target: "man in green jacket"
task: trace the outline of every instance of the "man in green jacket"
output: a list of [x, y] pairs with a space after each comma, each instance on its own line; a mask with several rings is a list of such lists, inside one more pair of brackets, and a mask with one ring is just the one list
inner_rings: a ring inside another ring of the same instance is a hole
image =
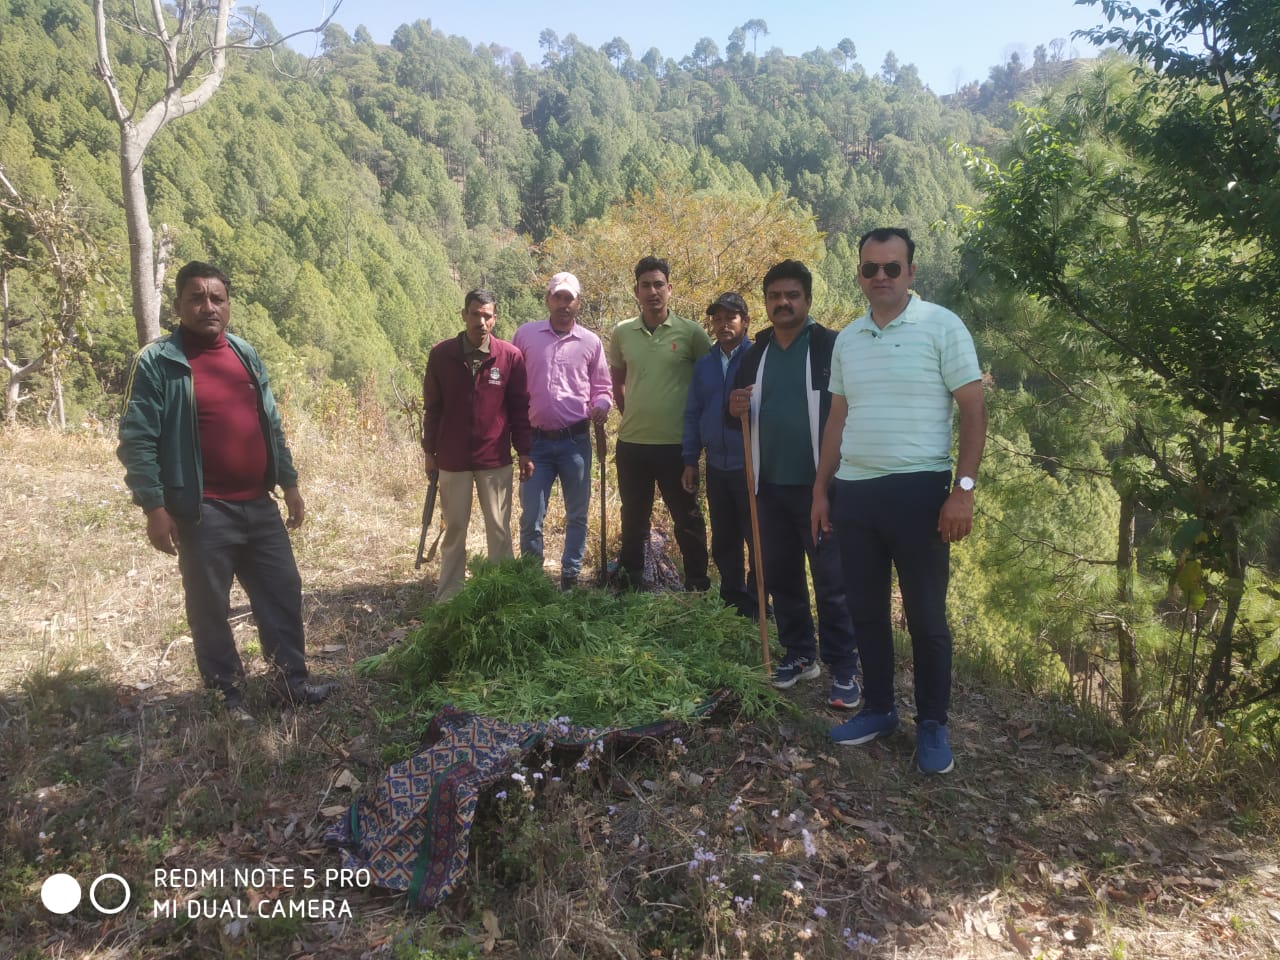
[[195, 261], [178, 271], [174, 300], [180, 326], [170, 335], [148, 344], [137, 354], [130, 375], [120, 427], [118, 452], [134, 502], [145, 511], [147, 537], [155, 549], [178, 557], [198, 668], [206, 685], [222, 693], [228, 711], [238, 719], [252, 720], [243, 703], [244, 670], [228, 620], [231, 580], [236, 576], [249, 598], [265, 656], [275, 666], [274, 691], [288, 703], [315, 703], [327, 698], [333, 686], [309, 682], [304, 649], [300, 578], [286, 529], [271, 492], [282, 487], [290, 530], [303, 523], [305, 508], [265, 368], [253, 347], [225, 330], [230, 317], [230, 280], [217, 266]]

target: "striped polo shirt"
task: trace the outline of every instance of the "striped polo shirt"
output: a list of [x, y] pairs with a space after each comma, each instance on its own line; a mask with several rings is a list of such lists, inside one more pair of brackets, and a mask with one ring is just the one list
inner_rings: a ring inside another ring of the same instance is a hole
[[863, 480], [892, 474], [951, 470], [953, 391], [981, 377], [973, 340], [960, 318], [947, 309], [912, 296], [904, 311], [881, 331], [867, 313], [838, 333], [832, 359], [829, 392], [846, 397], [848, 412], [841, 441], [841, 460], [836, 476], [843, 480]]

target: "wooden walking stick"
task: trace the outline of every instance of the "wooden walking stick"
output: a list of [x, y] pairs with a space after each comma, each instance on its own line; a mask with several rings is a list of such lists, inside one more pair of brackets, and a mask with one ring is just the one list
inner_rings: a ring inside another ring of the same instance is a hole
[[752, 548], [758, 604], [758, 620], [762, 652], [762, 660], [766, 674], [771, 672], [768, 635], [767, 612], [767, 599], [764, 583], [764, 574], [755, 488], [755, 480], [750, 433], [750, 409], [740, 416], [744, 441], [745, 468], [752, 538]]
[[606, 585], [608, 573], [607, 542], [606, 463], [607, 444], [604, 422], [595, 422], [594, 428], [597, 458], [599, 462], [600, 478], [600, 549], [598, 583], [602, 588]]

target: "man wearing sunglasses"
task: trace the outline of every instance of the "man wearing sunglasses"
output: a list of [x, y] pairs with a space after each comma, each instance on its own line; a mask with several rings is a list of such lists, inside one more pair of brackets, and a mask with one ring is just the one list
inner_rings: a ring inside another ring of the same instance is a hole
[[[955, 313], [912, 295], [914, 243], [905, 229], [881, 228], [864, 235], [860, 242], [859, 283], [870, 305], [867, 313], [839, 333], [832, 358], [830, 384], [832, 406], [823, 437], [810, 521], [815, 535], [832, 532], [839, 543], [849, 605], [864, 672], [864, 709], [830, 732], [837, 744], [860, 744], [893, 734], [899, 721], [894, 702], [894, 657], [890, 614], [891, 566], [896, 567], [913, 650], [918, 766], [922, 773], [948, 773], [955, 767], [946, 727], [951, 685], [952, 642], [945, 605], [949, 574], [949, 548], [971, 532], [975, 483], [985, 441], [986, 416], [980, 370], [970, 334]], [[951, 455], [953, 401], [960, 414], [958, 449], [953, 471]]]

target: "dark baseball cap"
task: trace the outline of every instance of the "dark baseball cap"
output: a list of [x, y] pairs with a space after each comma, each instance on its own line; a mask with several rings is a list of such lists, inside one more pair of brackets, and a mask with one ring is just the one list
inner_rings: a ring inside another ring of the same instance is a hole
[[735, 292], [724, 292], [706, 309], [706, 315], [711, 316], [716, 310], [721, 308], [740, 315], [744, 317], [748, 317], [748, 308], [743, 298]]

